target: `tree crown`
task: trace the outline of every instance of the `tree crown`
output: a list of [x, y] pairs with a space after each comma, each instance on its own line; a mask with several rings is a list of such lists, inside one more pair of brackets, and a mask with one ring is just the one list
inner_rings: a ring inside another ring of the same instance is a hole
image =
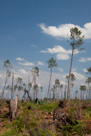
[[48, 66], [49, 68], [56, 67], [57, 67], [58, 63], [57, 65], [56, 60], [54, 60], [53, 56], [51, 59], [50, 58], [48, 62], [47, 60]]
[[88, 70], [87, 68], [88, 73], [90, 73], [91, 75], [91, 66]]
[[33, 67], [35, 68], [32, 68], [31, 72], [34, 74], [36, 74], [36, 76], [39, 76], [39, 68], [37, 67]]
[[12, 66], [9, 60], [5, 60], [7, 61], [4, 61], [4, 63], [3, 67], [8, 68], [12, 68]]
[[[82, 32], [76, 27], [72, 28], [70, 30], [70, 38], [69, 36], [70, 40], [69, 40], [71, 47], [72, 45], [73, 50], [76, 49], [81, 46], [84, 42], [83, 40], [84, 36], [81, 36]], [[84, 49], [83, 47], [82, 49]]]
[[86, 91], [86, 86], [85, 85], [81, 85], [80, 88], [80, 90], [85, 91]]

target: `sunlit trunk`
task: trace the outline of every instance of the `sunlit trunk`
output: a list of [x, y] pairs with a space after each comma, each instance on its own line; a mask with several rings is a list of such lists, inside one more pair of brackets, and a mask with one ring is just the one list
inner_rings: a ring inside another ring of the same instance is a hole
[[67, 98], [69, 102], [70, 99], [70, 79], [72, 66], [73, 58], [73, 52], [74, 50], [72, 46], [72, 52], [71, 61], [69, 74], [68, 83], [68, 89]]
[[52, 74], [52, 66], [51, 68], [50, 77], [48, 90], [47, 97], [48, 100], [48, 96], [50, 91], [50, 87]]
[[6, 86], [8, 79], [8, 73], [7, 75], [8, 71], [7, 69], [7, 71], [5, 81], [5, 82], [2, 93], [1, 98], [4, 98], [4, 93]]
[[12, 73], [12, 86], [11, 95], [11, 99], [13, 99], [13, 92], [14, 80], [14, 73]]

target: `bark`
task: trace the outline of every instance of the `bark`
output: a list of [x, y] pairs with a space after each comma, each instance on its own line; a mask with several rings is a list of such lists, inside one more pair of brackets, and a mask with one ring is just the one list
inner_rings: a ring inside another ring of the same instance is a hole
[[11, 99], [13, 99], [13, 91], [14, 79], [14, 73], [12, 73], [12, 86], [11, 95]]
[[19, 95], [18, 99], [20, 99], [20, 91], [22, 90], [19, 90]]
[[82, 89], [81, 91], [81, 101], [82, 99]]
[[62, 88], [61, 90], [61, 101], [62, 99]]
[[52, 74], [52, 66], [51, 68], [50, 77], [48, 90], [47, 97], [48, 100], [48, 96], [50, 91], [50, 87]]
[[[4, 93], [6, 86], [8, 79], [8, 74], [6, 73], [5, 83], [2, 93], [2, 97], [0, 98], [4, 98]], [[8, 70], [7, 69], [7, 71], [8, 71]]]
[[68, 83], [68, 89], [67, 98], [69, 102], [70, 99], [70, 79], [72, 66], [73, 58], [73, 52], [74, 50], [72, 46], [72, 52], [71, 61], [69, 74]]
[[37, 97], [37, 89], [36, 91], [36, 99]]
[[66, 88], [64, 91], [64, 99], [66, 99]]
[[90, 90], [89, 87], [90, 89], [89, 84], [88, 82], [88, 86], [89, 98], [90, 101]]
[[28, 91], [30, 95], [30, 86], [29, 85], [30, 81], [30, 77], [28, 77]]

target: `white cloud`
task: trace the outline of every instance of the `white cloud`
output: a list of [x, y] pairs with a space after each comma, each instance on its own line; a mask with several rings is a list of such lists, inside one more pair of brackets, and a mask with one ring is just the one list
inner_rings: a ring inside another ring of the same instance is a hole
[[22, 74], [27, 74], [27, 72], [23, 69], [19, 69], [18, 71]]
[[91, 58], [85, 58], [81, 57], [78, 61], [82, 62], [86, 62], [91, 61]]
[[91, 22], [89, 23], [87, 23], [83, 25], [85, 26], [81, 27], [77, 25], [71, 24], [62, 24], [57, 27], [55, 26], [48, 26], [42, 23], [39, 25], [43, 33], [50, 35], [57, 38], [67, 38], [67, 34], [70, 35], [70, 29], [74, 27], [78, 27], [78, 29], [82, 31], [82, 35], [86, 36], [85, 37], [85, 39], [91, 39]]
[[68, 60], [69, 59], [69, 55], [67, 54], [60, 54], [62, 53], [56, 55], [57, 60]]
[[86, 68], [85, 69], [84, 67], [83, 72], [87, 73], [88, 72]]
[[24, 61], [24, 58], [22, 58], [18, 57], [18, 58], [15, 59], [19, 61]]
[[[86, 79], [86, 77], [84, 75], [77, 72], [72, 71], [72, 73], [76, 76], [76, 80], [79, 81], [81, 80], [82, 81]], [[65, 74], [64, 77], [65, 78], [68, 74]]]
[[0, 79], [2, 76], [3, 75], [0, 75]]
[[60, 81], [61, 84], [66, 85], [67, 83], [63, 81]]
[[[14, 78], [22, 77], [20, 73], [18, 72], [16, 73], [14, 73]], [[19, 73], [19, 74], [18, 75], [18, 73]]]
[[65, 71], [61, 68], [57, 69], [62, 72]]
[[74, 26], [73, 24], [67, 24], [58, 26], [60, 27], [52, 26], [48, 26], [42, 23], [39, 25], [42, 30], [42, 32], [55, 37], [61, 37], [66, 38], [67, 36], [68, 33], [69, 35], [69, 31], [71, 27], [75, 27]]
[[44, 63], [40, 61], [38, 61], [37, 65], [42, 65], [40, 66], [44, 65]]
[[26, 66], [34, 66], [34, 63], [28, 62], [23, 62], [25, 63], [18, 62], [18, 64]]
[[87, 78], [83, 75], [79, 73], [72, 71], [72, 73], [76, 76], [76, 80], [83, 80]]
[[40, 52], [45, 53], [62, 53], [71, 54], [73, 52], [71, 50], [67, 50], [62, 47], [63, 46], [57, 45], [52, 48], [47, 48], [47, 50], [45, 51], [43, 50]]
[[[57, 45], [52, 48], [47, 48], [47, 50], [45, 51], [43, 50], [40, 52], [45, 53], [57, 54], [56, 58], [59, 60], [68, 60], [69, 58], [69, 54], [72, 54], [72, 50], [67, 50], [62, 47], [63, 46]], [[78, 54], [79, 52], [76, 48], [74, 51], [74, 54]]]

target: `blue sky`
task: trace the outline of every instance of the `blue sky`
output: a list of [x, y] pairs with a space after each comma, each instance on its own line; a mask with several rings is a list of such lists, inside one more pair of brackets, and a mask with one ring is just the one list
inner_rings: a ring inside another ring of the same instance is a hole
[[[75, 83], [75, 88], [78, 87], [79, 89], [79, 85], [85, 83], [86, 77], [88, 77], [88, 75], [86, 75], [84, 71], [91, 66], [91, 10], [91, 0], [25, 0], [1, 0], [0, 3], [0, 75], [1, 89], [2, 89], [4, 81], [5, 75], [5, 69], [3, 69], [3, 62], [8, 59], [9, 59], [17, 76], [21, 76], [25, 81], [29, 75], [31, 75], [31, 79], [32, 81], [32, 76], [30, 72], [30, 68], [35, 66], [37, 65], [40, 69], [40, 75], [37, 79], [38, 84], [42, 85], [47, 91], [49, 76], [49, 68], [48, 70], [46, 61], [53, 57], [57, 60], [58, 66], [59, 67], [54, 69], [53, 73], [52, 86], [56, 78], [59, 78], [60, 82], [65, 84], [66, 83], [65, 76], [68, 73], [69, 69], [71, 53], [70, 52], [71, 48], [69, 44], [68, 42], [67, 44], [67, 34], [69, 34], [69, 32], [70, 28], [76, 26], [81, 30], [83, 35], [85, 35], [84, 42], [85, 43], [81, 46], [87, 50], [84, 52], [78, 53], [74, 55], [73, 69], [74, 73], [77, 77], [77, 81]], [[9, 80], [8, 85], [10, 82]]]

